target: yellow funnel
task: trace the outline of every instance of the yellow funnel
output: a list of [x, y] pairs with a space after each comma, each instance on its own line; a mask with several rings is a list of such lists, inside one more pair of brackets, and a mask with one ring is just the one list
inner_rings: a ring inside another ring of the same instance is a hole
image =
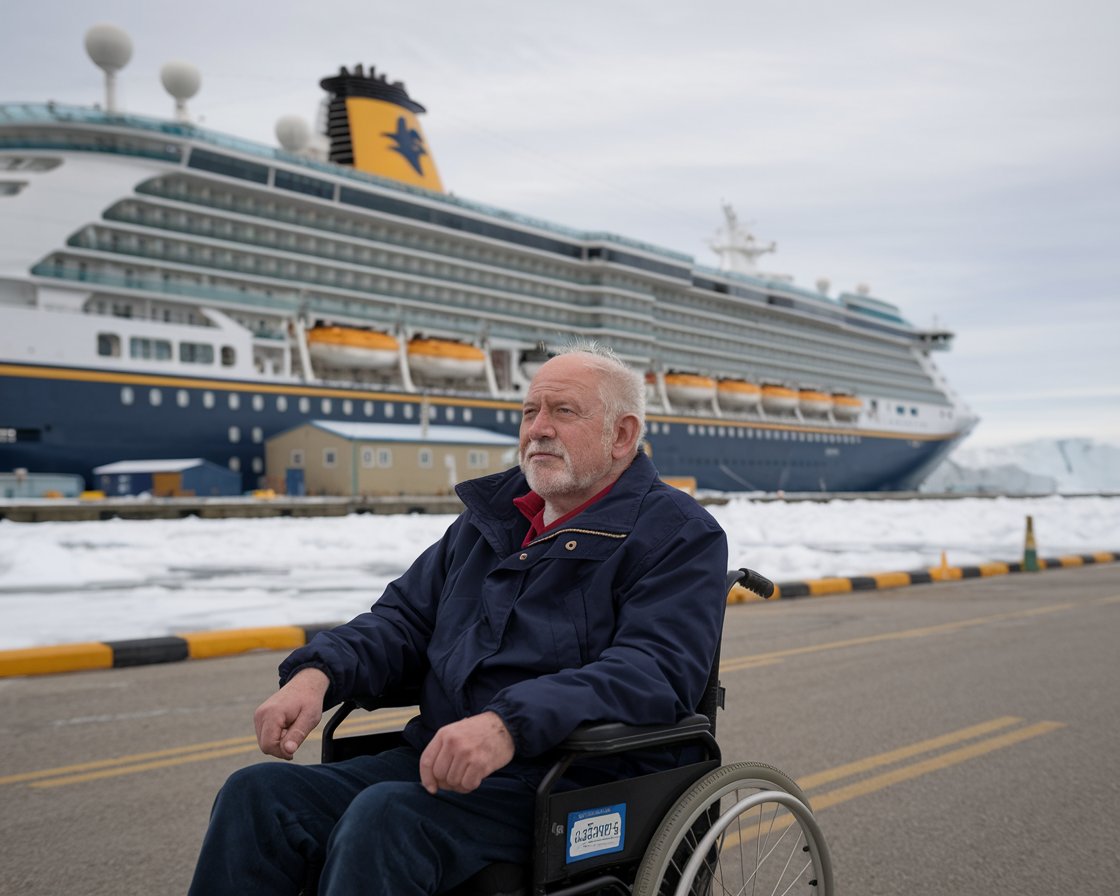
[[376, 175], [439, 192], [443, 189], [436, 167], [423, 135], [418, 116], [426, 111], [424, 107], [410, 99], [402, 82], [388, 82], [384, 74], [376, 75], [372, 67], [367, 76], [359, 64], [353, 74], [343, 67], [338, 75], [322, 79], [321, 86], [329, 92], [327, 133], [330, 140], [330, 160]]

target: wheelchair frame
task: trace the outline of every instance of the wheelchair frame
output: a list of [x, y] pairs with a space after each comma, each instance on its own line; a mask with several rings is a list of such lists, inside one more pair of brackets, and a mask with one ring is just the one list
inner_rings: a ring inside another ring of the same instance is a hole
[[[721, 887], [721, 856], [728, 843], [755, 842], [756, 874], [765, 862], [796, 873], [785, 892], [806, 892], [828, 896], [833, 892], [831, 862], [821, 831], [797, 783], [775, 768], [757, 763], [738, 763], [725, 767], [715, 737], [716, 711], [724, 706], [724, 690], [718, 679], [719, 650], [717, 646], [704, 696], [697, 713], [666, 726], [633, 726], [607, 722], [581, 726], [553, 751], [552, 763], [538, 786], [535, 805], [534, 840], [529, 888], [525, 888], [523, 867], [512, 865], [491, 865], [444, 896], [579, 896], [589, 894], [639, 896], [701, 896]], [[700, 758], [683, 765], [630, 778], [566, 790], [555, 789], [572, 764], [583, 760], [672, 746], [692, 747]], [[322, 761], [326, 763], [382, 751], [401, 744], [400, 730], [339, 737], [336, 729], [360, 705], [350, 700], [332, 715], [323, 732]], [[606, 849], [589, 848], [587, 857], [574, 857], [576, 830], [584, 834], [598, 817], [618, 831], [605, 839]], [[767, 598], [774, 584], [749, 569], [728, 572], [728, 590], [737, 583]], [[418, 688], [377, 698], [367, 709], [416, 705]], [[782, 845], [792, 827], [798, 832], [792, 841]], [[753, 826], [744, 831], [743, 817]]]

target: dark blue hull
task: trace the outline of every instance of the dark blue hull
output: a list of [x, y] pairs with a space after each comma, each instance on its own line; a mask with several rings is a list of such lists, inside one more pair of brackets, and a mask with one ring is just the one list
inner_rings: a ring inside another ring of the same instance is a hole
[[[0, 470], [79, 473], [91, 484], [93, 467], [125, 459], [200, 457], [240, 471], [245, 490], [265, 485], [264, 440], [311, 419], [403, 423], [419, 421], [424, 401], [419, 396], [370, 390], [122, 373], [73, 368], [0, 365]], [[955, 441], [955, 433], [934, 438], [868, 433], [807, 424], [650, 415], [648, 440], [654, 461], [663, 476], [694, 477], [699, 488], [728, 491], [865, 491], [913, 489], [937, 465]], [[520, 413], [516, 403], [435, 394], [425, 400], [434, 424], [471, 426], [516, 435]]]

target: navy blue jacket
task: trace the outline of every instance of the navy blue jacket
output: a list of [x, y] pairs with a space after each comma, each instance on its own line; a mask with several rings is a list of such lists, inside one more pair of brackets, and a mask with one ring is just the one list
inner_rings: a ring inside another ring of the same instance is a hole
[[559, 528], [522, 547], [529, 523], [512, 502], [530, 489], [518, 468], [460, 484], [456, 489], [466, 508], [438, 542], [425, 551], [405, 574], [391, 584], [370, 611], [331, 631], [319, 634], [280, 665], [281, 684], [308, 664], [323, 670], [331, 680], [325, 707], [347, 698], [362, 702], [401, 684], [422, 682], [420, 715], [407, 726], [405, 738], [421, 751], [441, 726], [490, 709], [509, 727], [520, 760], [531, 759], [554, 746], [585, 721], [615, 721], [633, 724], [667, 724], [694, 710], [701, 699], [722, 624], [728, 549], [722, 528], [691, 497], [661, 482], [651, 461], [640, 453], [606, 496]]

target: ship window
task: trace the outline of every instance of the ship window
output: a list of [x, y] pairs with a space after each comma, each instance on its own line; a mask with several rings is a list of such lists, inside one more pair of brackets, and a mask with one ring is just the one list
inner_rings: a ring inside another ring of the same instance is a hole
[[172, 359], [172, 350], [170, 341], [136, 337], [130, 337], [130, 357], [149, 360], [167, 361]]
[[264, 400], [263, 396], [259, 394], [256, 394], [252, 396], [251, 402], [253, 410], [258, 411], [262, 411], [264, 407]]
[[323, 414], [330, 414], [332, 409], [332, 403], [329, 398], [325, 398], [321, 400], [321, 410]]
[[420, 468], [430, 469], [433, 465], [433, 457], [431, 449], [427, 448], [421, 448], [418, 452], [418, 464]]
[[414, 412], [414, 407], [410, 404], [406, 404], [403, 409], [403, 413], [405, 418], [411, 420], [413, 416]]
[[40, 157], [8, 157], [0, 160], [0, 170], [50, 171], [62, 164], [60, 159]]
[[121, 403], [126, 406], [134, 404], [134, 393], [132, 388], [128, 386], [124, 386], [121, 390]]
[[300, 397], [298, 404], [299, 410], [300, 413], [305, 414], [309, 413], [310, 409], [310, 399], [307, 397]]
[[235, 425], [229, 427], [228, 434], [228, 438], [231, 443], [238, 443], [241, 437], [240, 428]]
[[353, 404], [351, 400], [345, 399], [342, 403], [342, 411], [344, 415], [348, 416], [352, 415], [353, 411]]
[[263, 431], [261, 427], [253, 427], [251, 431], [251, 439], [253, 443], [260, 444], [263, 440]]
[[385, 403], [384, 413], [386, 418], [391, 420], [394, 416], [395, 410], [395, 406], [391, 403]]
[[285, 412], [288, 406], [287, 397], [283, 395], [278, 395], [276, 398], [276, 410], [280, 412]]
[[161, 405], [162, 401], [162, 392], [157, 388], [153, 388], [149, 390], [149, 402], [154, 407]]
[[365, 401], [363, 404], [363, 412], [366, 417], [372, 417], [374, 414], [374, 406], [373, 402], [369, 401]]
[[176, 392], [176, 401], [179, 407], [184, 408], [188, 407], [190, 400], [189, 391], [181, 389]]
[[471, 422], [473, 415], [472, 411], [469, 407], [463, 410], [463, 418], [464, 422]]
[[236, 361], [236, 354], [234, 348], [229, 346], [223, 346], [221, 349], [221, 362], [223, 366], [229, 367], [234, 365]]
[[333, 468], [337, 466], [337, 453], [335, 449], [331, 448], [323, 448], [323, 468]]
[[238, 410], [240, 405], [240, 398], [238, 393], [232, 392], [228, 394], [228, 406], [230, 410]]
[[304, 464], [304, 450], [296, 448], [291, 450], [290, 455], [289, 466], [293, 468], [303, 468]]
[[447, 407], [445, 412], [447, 421], [453, 421], [455, 418], [455, 408], [451, 407]]
[[334, 194], [334, 185], [318, 179], [277, 169], [275, 173], [274, 182], [276, 187], [325, 199], [332, 199]]
[[0, 180], [0, 196], [13, 196], [17, 195], [28, 186], [28, 181], [10, 181]]
[[188, 167], [247, 180], [263, 184], [268, 182], [268, 170], [266, 166], [234, 158], [199, 148], [193, 148], [188, 163]]
[[241, 461], [239, 457], [234, 456], [229, 459], [228, 464], [229, 469], [234, 472], [240, 472], [241, 466]]
[[214, 350], [212, 345], [203, 343], [183, 342], [179, 344], [179, 360], [184, 363], [212, 364], [214, 360]]
[[120, 338], [117, 334], [99, 333], [97, 336], [97, 352], [99, 356], [108, 357], [120, 357], [121, 351]]
[[251, 467], [253, 472], [259, 474], [263, 472], [264, 464], [262, 458], [258, 457], [253, 457]]

